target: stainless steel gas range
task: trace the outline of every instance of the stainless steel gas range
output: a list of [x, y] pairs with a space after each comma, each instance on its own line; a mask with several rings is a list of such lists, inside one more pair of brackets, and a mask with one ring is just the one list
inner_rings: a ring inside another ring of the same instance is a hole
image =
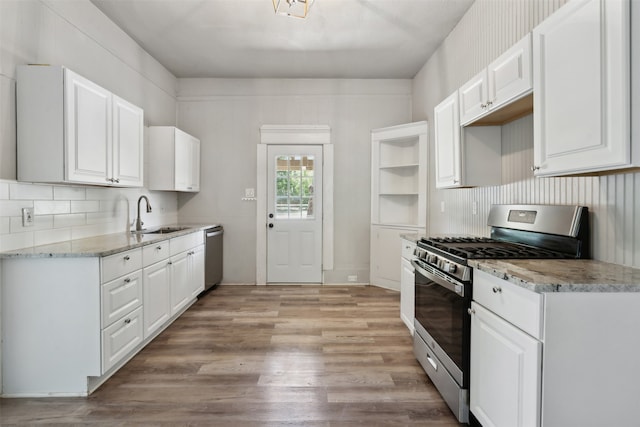
[[487, 223], [491, 228], [491, 237], [444, 237], [424, 238], [418, 241], [412, 263], [415, 269], [415, 319], [414, 350], [415, 356], [460, 422], [469, 422], [469, 399], [470, 319], [469, 312], [473, 289], [473, 272], [466, 262], [470, 259], [513, 259], [536, 258], [542, 259], [589, 258], [588, 213], [587, 207], [547, 205], [492, 205]]

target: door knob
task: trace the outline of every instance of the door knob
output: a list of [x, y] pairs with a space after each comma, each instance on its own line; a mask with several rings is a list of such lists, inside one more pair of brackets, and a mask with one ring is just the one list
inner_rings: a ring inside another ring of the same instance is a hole
[[273, 228], [274, 226], [274, 224], [273, 223], [269, 223], [268, 226], [269, 228]]

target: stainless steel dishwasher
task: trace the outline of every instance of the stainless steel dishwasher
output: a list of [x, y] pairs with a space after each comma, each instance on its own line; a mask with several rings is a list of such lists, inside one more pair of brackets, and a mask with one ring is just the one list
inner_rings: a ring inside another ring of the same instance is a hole
[[224, 231], [222, 226], [217, 225], [205, 230], [206, 235], [205, 258], [205, 292], [217, 284], [221, 283], [223, 272], [223, 237]]

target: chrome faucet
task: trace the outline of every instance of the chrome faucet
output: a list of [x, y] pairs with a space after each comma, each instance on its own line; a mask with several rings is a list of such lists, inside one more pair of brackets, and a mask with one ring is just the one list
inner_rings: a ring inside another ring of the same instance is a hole
[[149, 202], [148, 198], [144, 195], [143, 195], [139, 197], [137, 205], [137, 210], [136, 227], [136, 231], [141, 231], [142, 229], [143, 222], [141, 219], [140, 208], [140, 204], [143, 198], [146, 202], [146, 212], [148, 213], [152, 212], [152, 209]]

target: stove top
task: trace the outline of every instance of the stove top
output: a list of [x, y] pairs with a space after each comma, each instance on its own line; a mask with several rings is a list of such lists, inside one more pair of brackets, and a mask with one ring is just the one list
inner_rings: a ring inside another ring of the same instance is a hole
[[553, 259], [574, 258], [571, 255], [541, 248], [514, 243], [506, 242], [484, 237], [430, 237], [421, 239], [422, 247], [435, 248], [447, 254], [463, 259], [506, 259], [513, 258], [524, 259], [528, 258], [549, 259]]

